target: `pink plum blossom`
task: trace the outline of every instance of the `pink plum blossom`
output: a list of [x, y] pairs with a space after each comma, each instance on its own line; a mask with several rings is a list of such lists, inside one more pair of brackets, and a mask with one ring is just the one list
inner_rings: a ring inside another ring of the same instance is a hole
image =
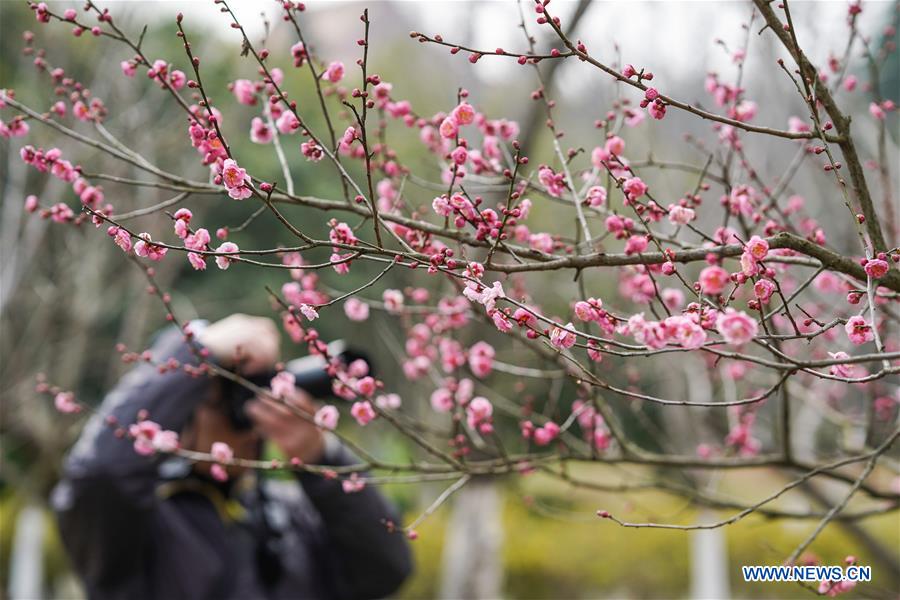
[[211, 447], [210, 453], [213, 460], [219, 463], [228, 463], [232, 461], [234, 457], [233, 449], [227, 444], [223, 442], [214, 442]]
[[729, 281], [729, 275], [727, 271], [721, 267], [714, 265], [705, 268], [701, 271], [699, 279], [701, 290], [704, 294], [715, 295], [722, 293]]
[[229, 158], [223, 162], [221, 174], [222, 181], [228, 191], [229, 196], [234, 199], [241, 200], [251, 196], [252, 192], [249, 186], [250, 180], [245, 169], [239, 167], [235, 161]]
[[469, 366], [473, 374], [480, 378], [486, 378], [492, 371], [495, 354], [495, 350], [491, 345], [484, 341], [478, 341], [469, 349], [468, 362]]
[[339, 413], [337, 408], [332, 405], [324, 405], [315, 412], [314, 420], [315, 424], [319, 427], [326, 430], [334, 430], [337, 426], [339, 418]]
[[56, 410], [62, 413], [68, 413], [68, 414], [80, 412], [82, 409], [81, 405], [75, 400], [75, 395], [71, 392], [58, 392], [54, 398], [54, 403]]
[[574, 328], [571, 322], [569, 322], [563, 327], [554, 326], [551, 331], [550, 336], [550, 340], [553, 345], [560, 349], [567, 349], [572, 347], [576, 341], [576, 335], [574, 332]]
[[[233, 256], [216, 256], [215, 262], [220, 269], [227, 270], [231, 263], [236, 262], [238, 255], [234, 254]], [[223, 242], [215, 251], [218, 253], [235, 253], [239, 251], [239, 247], [234, 242]]]
[[487, 422], [491, 419], [493, 411], [493, 406], [490, 401], [483, 397], [479, 396], [472, 399], [466, 407], [467, 421], [470, 427], [474, 429], [481, 424]]
[[296, 390], [295, 384], [296, 380], [295, 376], [291, 372], [285, 371], [281, 371], [274, 376], [270, 382], [270, 388], [273, 396], [283, 399], [287, 399], [295, 394]]
[[856, 345], [862, 345], [874, 339], [874, 331], [871, 325], [861, 316], [856, 316], [849, 318], [845, 326], [845, 330], [850, 341]]
[[343, 79], [345, 70], [344, 66], [342, 62], [335, 61], [335, 62], [330, 63], [324, 73], [324, 78], [333, 83], [338, 83]]
[[369, 317], [369, 305], [366, 303], [356, 298], [350, 297], [344, 304], [344, 310], [347, 317], [353, 321], [366, 321]]
[[351, 414], [360, 426], [365, 426], [377, 417], [377, 415], [369, 401], [356, 401], [351, 408]]
[[716, 327], [726, 342], [739, 346], [745, 344], [751, 340], [756, 336], [758, 328], [758, 322], [743, 311], [738, 311], [732, 308], [727, 308], [724, 312], [720, 312], [716, 321]]
[[168, 248], [154, 244], [149, 233], [144, 232], [138, 235], [138, 241], [134, 243], [134, 251], [137, 256], [149, 259], [158, 262], [162, 260], [168, 251]]

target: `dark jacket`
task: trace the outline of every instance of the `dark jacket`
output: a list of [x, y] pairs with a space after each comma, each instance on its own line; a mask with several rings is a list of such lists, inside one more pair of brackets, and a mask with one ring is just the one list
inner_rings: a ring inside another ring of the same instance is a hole
[[[127, 374], [106, 398], [98, 414], [88, 424], [66, 462], [64, 477], [52, 495], [64, 543], [91, 599], [290, 599], [323, 598], [354, 599], [383, 597], [395, 591], [411, 571], [411, 557], [403, 535], [386, 531], [385, 520], [400, 523], [386, 500], [372, 486], [355, 493], [344, 493], [340, 482], [305, 473], [286, 480], [265, 479], [264, 483], [241, 492], [197, 477], [182, 459], [138, 455], [129, 439], [118, 437], [104, 421], [111, 414], [127, 429], [142, 408], [164, 429], [181, 431], [208, 392], [209, 377], [192, 377], [180, 370], [160, 375], [152, 365], [143, 364]], [[194, 360], [177, 329], [164, 333], [152, 349], [157, 362], [173, 357], [183, 363]], [[332, 444], [321, 462], [334, 465], [354, 464], [355, 460], [342, 446]]]

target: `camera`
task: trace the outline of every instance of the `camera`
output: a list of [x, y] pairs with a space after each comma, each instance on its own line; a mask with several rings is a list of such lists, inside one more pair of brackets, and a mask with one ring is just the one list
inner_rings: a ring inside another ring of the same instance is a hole
[[[294, 375], [296, 386], [302, 389], [314, 398], [320, 399], [332, 396], [332, 378], [327, 371], [327, 363], [323, 355], [311, 355], [295, 359], [286, 362], [284, 370]], [[253, 424], [244, 411], [245, 404], [255, 397], [255, 393], [243, 385], [220, 376], [222, 398], [225, 412], [233, 427], [238, 430], [249, 430]], [[344, 340], [336, 340], [327, 346], [327, 356], [335, 357], [346, 366], [359, 359], [366, 361], [369, 366], [370, 375], [373, 371], [372, 362], [365, 353], [348, 347]], [[276, 372], [275, 371], [244, 377], [258, 387], [268, 387]]]

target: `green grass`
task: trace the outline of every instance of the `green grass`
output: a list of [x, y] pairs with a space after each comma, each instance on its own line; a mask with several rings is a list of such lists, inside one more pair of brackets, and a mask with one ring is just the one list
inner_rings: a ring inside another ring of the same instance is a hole
[[[690, 587], [690, 532], [674, 530], [624, 528], [594, 515], [601, 507], [625, 521], [691, 524], [698, 518], [697, 511], [682, 500], [656, 492], [628, 495], [571, 490], [542, 475], [526, 478], [521, 485], [504, 487], [504, 595], [508, 598], [536, 599], [565, 598], [686, 598]], [[740, 574], [741, 565], [780, 564], [816, 525], [817, 520], [787, 521], [751, 516], [725, 528], [732, 594], [740, 598], [811, 598], [816, 596], [792, 583], [744, 583]], [[405, 599], [434, 597], [437, 590], [445, 523], [450, 509], [444, 507], [419, 528], [420, 538], [413, 543], [418, 571], [400, 593]], [[822, 564], [840, 564], [847, 554], [856, 554], [862, 564], [873, 565], [873, 588], [890, 591], [890, 583], [878, 575], [878, 565], [870, 562], [869, 554], [839, 526], [832, 524], [819, 536], [806, 555], [817, 557]], [[761, 499], [784, 484], [763, 469], [732, 474], [720, 483], [720, 490], [752, 500]], [[866, 520], [865, 528], [890, 550], [900, 549], [900, 520], [896, 512]], [[612, 483], [617, 477], [613, 469], [588, 465], [578, 470], [581, 477]], [[773, 505], [784, 509], [803, 510], [799, 495], [787, 503]], [[729, 517], [736, 511], [722, 511], [703, 516], [702, 522]], [[862, 583], [856, 590], [865, 592]]]

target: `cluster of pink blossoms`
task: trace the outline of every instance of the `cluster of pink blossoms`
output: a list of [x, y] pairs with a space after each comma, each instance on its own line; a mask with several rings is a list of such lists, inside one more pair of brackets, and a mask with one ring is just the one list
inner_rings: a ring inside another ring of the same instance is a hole
[[171, 453], [179, 448], [179, 441], [177, 432], [162, 429], [158, 423], [145, 419], [133, 424], [129, 426], [128, 433], [133, 440], [134, 449], [138, 454], [145, 455], [151, 455], [157, 452]]
[[242, 200], [248, 198], [253, 194], [252, 183], [245, 169], [241, 168], [234, 160], [229, 158], [223, 161], [220, 174], [222, 183], [226, 188], [230, 197], [237, 200]]
[[[455, 271], [463, 276], [459, 289], [431, 302], [426, 288], [387, 288], [379, 301], [349, 298], [342, 306], [351, 322], [368, 320], [371, 307], [397, 317], [405, 329], [403, 372], [410, 381], [440, 371], [447, 377], [429, 399], [435, 412], [463, 415], [469, 428], [487, 436], [493, 432], [494, 405], [485, 397], [476, 395], [474, 383], [510, 366], [502, 364], [488, 339], [466, 340], [458, 332], [476, 317], [487, 317], [500, 334], [519, 332], [529, 339], [543, 339], [568, 358], [584, 350], [590, 360], [598, 363], [616, 342], [587, 333], [597, 327], [606, 338], [625, 334], [650, 352], [666, 348], [690, 350], [721, 345], [715, 334], [741, 352], [759, 336], [760, 323], [753, 314], [780, 293], [790, 294], [799, 285], [780, 258], [793, 255], [782, 248], [770, 250], [768, 238], [786, 230], [787, 225], [771, 217], [770, 191], [760, 182], [729, 184], [719, 200], [727, 222], [709, 235], [699, 232], [706, 183], [665, 208], [653, 198], [664, 198], [634, 169], [625, 154], [626, 143], [616, 132], [642, 124], [646, 115], [662, 120], [669, 106], [657, 89], [646, 85], [654, 74], [627, 64], [621, 75], [636, 81], [643, 94], [638, 111], [628, 102], [616, 103], [597, 128], [606, 131], [583, 172], [570, 167], [574, 181], [558, 163], [540, 165], [532, 175], [513, 175], [509, 155], [519, 151], [516, 122], [489, 119], [469, 103], [465, 89], [454, 109], [427, 117], [415, 113], [410, 102], [393, 97], [393, 85], [369, 74], [363, 90], [349, 91], [337, 85], [346, 77], [344, 64], [332, 61], [319, 75], [327, 97], [362, 99], [384, 116], [418, 130], [419, 140], [439, 161], [445, 193], [433, 199], [431, 207], [440, 220], [491, 247], [487, 265], [501, 244], [516, 242], [554, 259], [576, 254], [577, 244], [560, 234], [532, 230], [528, 219], [534, 207], [546, 211], [539, 197], [560, 198], [569, 191], [592, 218], [602, 218], [606, 233], [593, 250], [603, 254], [620, 244], [629, 261], [659, 250], [666, 239], [651, 228], [667, 220], [677, 234], [699, 233], [704, 239], [694, 247], [710, 249], [695, 282], [673, 250], [664, 249], [665, 263], [629, 264], [617, 271], [620, 297], [639, 306], [634, 314], [614, 314], [614, 299], [587, 298], [572, 305], [573, 317], [547, 319], [517, 277], [485, 282], [485, 268], [464, 248], [451, 248], [427, 230], [389, 218], [382, 224], [417, 253], [428, 257], [427, 274]], [[332, 149], [306, 130], [293, 105], [278, 95], [285, 73], [276, 67], [260, 69], [262, 80], [236, 79], [229, 87], [237, 103], [260, 109], [249, 121], [249, 141], [268, 145], [280, 137], [300, 132], [299, 154], [312, 163], [336, 156], [366, 163], [376, 178], [373, 198], [356, 197], [356, 203], [374, 202], [383, 216], [409, 218], [423, 215], [400, 191], [408, 169], [386, 141], [365, 148], [360, 124], [351, 121]], [[231, 198], [239, 200], [273, 192], [273, 184], [255, 184], [220, 139], [221, 112], [214, 107], [190, 107], [189, 132], [191, 143]], [[294, 342], [309, 342], [311, 353], [325, 353], [311, 323], [329, 304], [329, 295], [318, 289], [319, 277], [296, 252], [280, 255], [292, 278], [280, 290], [289, 307], [282, 314], [284, 327]], [[350, 414], [360, 427], [375, 421], [381, 411], [398, 410], [403, 402], [357, 362], [346, 367], [329, 362], [336, 395], [351, 404]], [[83, 204], [111, 217], [112, 207], [102, 207], [103, 189], [92, 186], [55, 149], [45, 152], [27, 146], [23, 160], [72, 184]], [[723, 83], [711, 73], [706, 85], [716, 104], [733, 120], [745, 124], [756, 118], [758, 107], [739, 86]], [[194, 270], [206, 269], [211, 239], [208, 229], [191, 227], [192, 212], [182, 208], [174, 214], [174, 229]], [[329, 221], [330, 263], [337, 275], [348, 274], [354, 255], [365, 246], [346, 222]], [[611, 445], [610, 430], [582, 389], [571, 409], [586, 441], [602, 451]], [[762, 443], [751, 434], [758, 406], [732, 410], [726, 450], [744, 456], [759, 453]], [[147, 76], [160, 86], [174, 90], [197, 85], [163, 59], [148, 64], [137, 57], [121, 63], [123, 75], [133, 77], [140, 65], [148, 66]], [[549, 446], [565, 434], [558, 413], [536, 419], [523, 410], [521, 437], [537, 447]], [[161, 260], [168, 250], [146, 232], [133, 236], [121, 226], [111, 226], [107, 232], [122, 249], [153, 261]], [[70, 91], [71, 114], [79, 120], [99, 120], [104, 113], [102, 104], [76, 88], [61, 70], [51, 69], [51, 77]], [[794, 194], [779, 210], [779, 216], [796, 216], [796, 231], [810, 242], [825, 246], [824, 228], [804, 211], [803, 198]], [[149, 420], [131, 426], [136, 450], [142, 453], [177, 448], [177, 440]], [[494, 205], [458, 185], [472, 175], [511, 182], [511, 194]], [[837, 344], [840, 327], [825, 329], [818, 321], [820, 307], [803, 307], [808, 319], [791, 324], [797, 333]], [[848, 318], [844, 330], [851, 344], [872, 342], [877, 324], [873, 309]], [[847, 292], [848, 304], [858, 304], [866, 294], [830, 272], [817, 275], [811, 287], [824, 294]], [[848, 353], [829, 351], [831, 377], [850, 379], [866, 375]], [[891, 258], [884, 253], [859, 261], [871, 283], [889, 275]], [[741, 127], [716, 123], [720, 145], [728, 151], [742, 151]], [[221, 270], [240, 260], [238, 245], [226, 240], [213, 253]], [[223, 465], [233, 461], [231, 449], [221, 443], [213, 446], [213, 476], [227, 478]], [[283, 371], [269, 384], [274, 397], [287, 398], [294, 392], [295, 380]], [[315, 424], [329, 431], [338, 426], [339, 410], [329, 404], [316, 411]], [[0, 136], [19, 137], [29, 134], [28, 122], [17, 118], [0, 125]], [[753, 361], [728, 361], [724, 369], [735, 380], [744, 379]], [[62, 202], [45, 212], [56, 221], [75, 221], [74, 212]], [[307, 48], [299, 42], [290, 49], [295, 68], [311, 63]], [[896, 109], [891, 101], [872, 103], [869, 114], [881, 121]], [[738, 268], [715, 247], [733, 244], [742, 246]], [[787, 123], [790, 133], [812, 132], [812, 122], [792, 116]], [[686, 305], [685, 291], [664, 285], [676, 277], [688, 282], [684, 289], [699, 299]], [[875, 410], [889, 415], [896, 401], [880, 394]], [[789, 326], [784, 314], [761, 317], [779, 331]], [[365, 483], [355, 473], [343, 483], [346, 492], [359, 491]], [[75, 411], [74, 400], [61, 392], [56, 401], [61, 411]], [[34, 12], [41, 23], [51, 19], [46, 4], [37, 4]], [[50, 110], [63, 119], [69, 106], [60, 100]], [[538, 21], [545, 23], [546, 2], [537, 2]], [[33, 196], [26, 201], [28, 211], [38, 211], [39, 201]], [[848, 75], [843, 89], [853, 92], [857, 79]], [[828, 62], [833, 74], [844, 70], [836, 59]], [[736, 65], [744, 62], [744, 50], [731, 54]], [[453, 439], [451, 445], [464, 453], [465, 440]], [[703, 444], [702, 457], [719, 452]], [[638, 386], [639, 376], [628, 374], [629, 384]], [[223, 227], [215, 236], [224, 241], [229, 233]], [[517, 155], [516, 169], [529, 163]], [[818, 155], [811, 144], [800, 147]], [[827, 594], [842, 588], [831, 583]], [[74, 9], [65, 18], [75, 21]]]

